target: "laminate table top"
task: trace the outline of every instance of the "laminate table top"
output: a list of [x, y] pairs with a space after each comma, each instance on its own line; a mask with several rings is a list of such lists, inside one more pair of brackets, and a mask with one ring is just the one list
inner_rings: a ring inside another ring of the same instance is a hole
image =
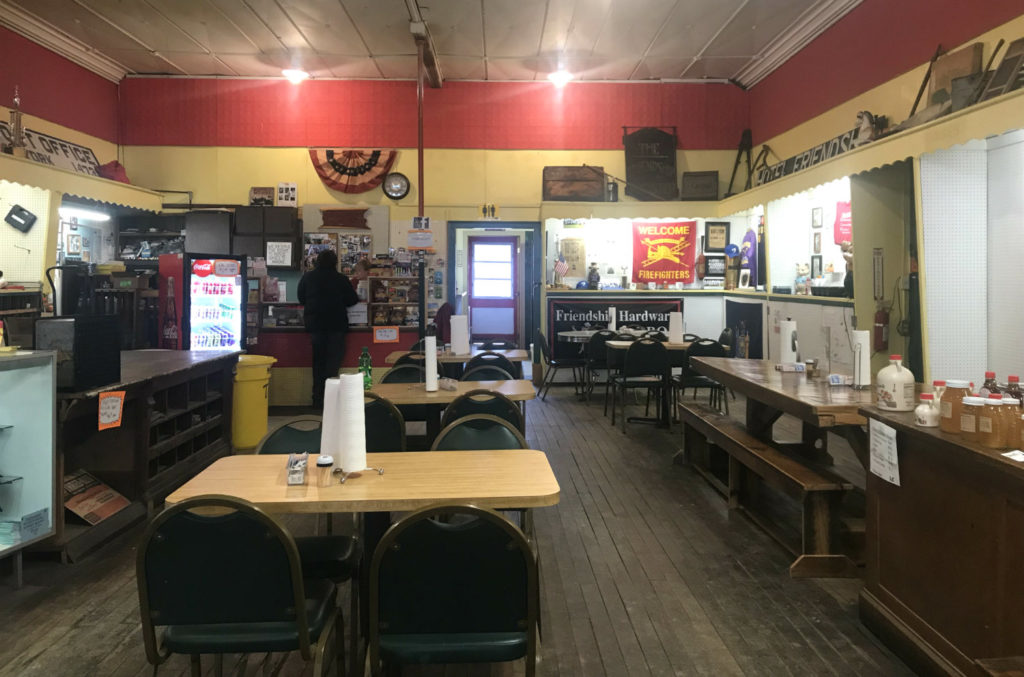
[[428, 404], [445, 405], [450, 403], [460, 396], [472, 390], [483, 389], [502, 394], [514, 401], [524, 401], [536, 398], [536, 391], [531, 381], [522, 379], [497, 381], [457, 381], [457, 390], [445, 390], [440, 388], [433, 392], [426, 392], [424, 383], [376, 383], [370, 391], [397, 405], [419, 405]]
[[[474, 348], [469, 354], [458, 354], [450, 352], [440, 352], [438, 355], [438, 362], [443, 364], [448, 363], [458, 364], [467, 362], [474, 357], [482, 353], [496, 353], [505, 357], [512, 362], [524, 362], [530, 360], [528, 352], [524, 349], [498, 349], [489, 351], [485, 351], [481, 349]], [[401, 350], [390, 353], [385, 359], [386, 364], [393, 364], [402, 356], [416, 351]]]
[[551, 506], [559, 502], [560, 488], [544, 452], [536, 450], [497, 450], [493, 451], [445, 451], [378, 453], [367, 454], [367, 465], [384, 469], [382, 474], [369, 470], [349, 477], [343, 485], [329, 469], [307, 468], [306, 484], [289, 486], [286, 481], [286, 456], [281, 454], [228, 456], [217, 460], [167, 497], [166, 502], [171, 505], [201, 495], [218, 494], [242, 498], [271, 513], [305, 513], [409, 511], [439, 503], [467, 503], [490, 508], [525, 508]]

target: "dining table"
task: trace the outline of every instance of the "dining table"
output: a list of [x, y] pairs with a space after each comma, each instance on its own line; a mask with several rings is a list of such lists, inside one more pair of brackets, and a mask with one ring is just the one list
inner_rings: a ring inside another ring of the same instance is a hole
[[525, 419], [526, 413], [525, 402], [536, 397], [536, 389], [531, 381], [521, 379], [495, 381], [449, 381], [455, 388], [450, 390], [439, 387], [436, 391], [427, 391], [424, 383], [375, 383], [370, 391], [398, 406], [422, 405], [428, 407], [427, 426], [428, 441], [432, 443], [440, 431], [441, 410], [456, 399], [473, 390], [485, 390], [501, 394], [520, 405]]
[[[503, 349], [485, 350], [475, 347], [468, 353], [454, 353], [450, 351], [438, 351], [437, 362], [444, 364], [462, 364], [483, 353], [500, 355], [512, 362], [524, 362], [530, 360], [528, 351], [524, 349]], [[385, 359], [385, 364], [393, 364], [403, 356], [417, 351], [400, 350], [389, 353]]]
[[814, 462], [832, 466], [832, 458], [828, 453], [828, 433], [832, 432], [846, 438], [863, 467], [868, 468], [868, 449], [865, 417], [859, 411], [861, 407], [873, 404], [874, 396], [872, 389], [855, 389], [848, 385], [831, 385], [827, 375], [808, 377], [805, 372], [784, 372], [775, 369], [775, 363], [767, 360], [735, 358], [693, 357], [689, 363], [694, 370], [746, 397], [745, 421], [748, 432], [770, 443], [774, 424], [784, 414], [790, 414], [801, 421], [802, 433], [800, 442], [783, 445], [789, 450]]
[[590, 330], [572, 330], [558, 331], [557, 336], [558, 340], [562, 342], [575, 343], [587, 343], [592, 335], [596, 333], [600, 329], [592, 329]]

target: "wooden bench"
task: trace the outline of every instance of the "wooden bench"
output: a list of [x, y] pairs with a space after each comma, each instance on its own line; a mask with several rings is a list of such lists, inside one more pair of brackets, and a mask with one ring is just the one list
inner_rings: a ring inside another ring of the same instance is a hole
[[[678, 405], [683, 428], [686, 459], [717, 489], [726, 496], [730, 509], [741, 509], [756, 523], [798, 557], [789, 568], [792, 577], [853, 577], [858, 574], [854, 561], [839, 552], [839, 504], [844, 494], [853, 488], [852, 484], [824, 470], [813, 468], [771, 443], [753, 436], [744, 425], [703, 404], [688, 402]], [[757, 485], [749, 475], [754, 475], [767, 485], [792, 497], [800, 504], [801, 516], [799, 544], [777, 523], [752, 509], [751, 500], [757, 493]], [[727, 467], [722, 467], [721, 451], [727, 456]], [[724, 469], [726, 481], [719, 477]]]

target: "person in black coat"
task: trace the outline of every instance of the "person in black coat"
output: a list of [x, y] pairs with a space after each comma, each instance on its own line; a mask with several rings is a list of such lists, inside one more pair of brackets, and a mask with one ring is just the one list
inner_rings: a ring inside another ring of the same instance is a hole
[[299, 302], [304, 305], [304, 319], [306, 330], [312, 336], [313, 404], [315, 408], [323, 408], [325, 382], [327, 378], [337, 376], [340, 368], [345, 350], [345, 335], [348, 329], [348, 319], [347, 308], [356, 304], [359, 300], [354, 288], [348, 277], [337, 271], [338, 260], [334, 251], [324, 250], [318, 255], [315, 268], [304, 275], [299, 282], [297, 293]]

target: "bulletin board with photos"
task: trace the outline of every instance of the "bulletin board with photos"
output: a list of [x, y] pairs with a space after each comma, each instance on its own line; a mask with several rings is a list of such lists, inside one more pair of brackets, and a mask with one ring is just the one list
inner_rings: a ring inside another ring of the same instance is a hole
[[306, 271], [314, 269], [317, 256], [324, 250], [331, 250], [336, 253], [339, 263], [339, 270], [347, 274], [359, 260], [372, 258], [372, 235], [359, 233], [329, 232], [331, 233], [312, 232], [304, 234], [304, 246], [302, 262], [302, 270]]

